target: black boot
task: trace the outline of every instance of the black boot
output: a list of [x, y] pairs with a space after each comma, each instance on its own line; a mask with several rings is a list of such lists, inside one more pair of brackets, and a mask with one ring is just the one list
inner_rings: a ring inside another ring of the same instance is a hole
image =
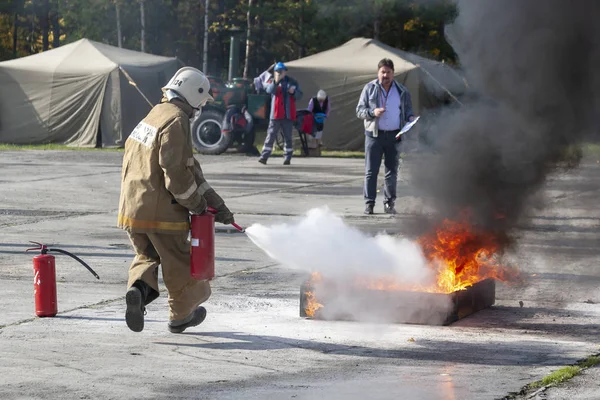
[[182, 333], [185, 329], [199, 325], [203, 322], [206, 317], [207, 313], [206, 309], [200, 305], [195, 311], [183, 320], [175, 321], [169, 321], [168, 328], [171, 333]]
[[395, 207], [393, 202], [387, 202], [389, 203], [384, 203], [384, 211], [389, 214], [396, 214], [396, 212]]
[[148, 286], [144, 281], [136, 281], [128, 290], [126, 294], [126, 305], [127, 307], [125, 317], [128, 328], [135, 332], [141, 332], [144, 327], [144, 320], [146, 299], [150, 288]]
[[368, 205], [367, 203], [364, 213], [368, 215], [372, 215], [374, 213], [373, 208], [374, 210], [374, 204], [369, 203]]

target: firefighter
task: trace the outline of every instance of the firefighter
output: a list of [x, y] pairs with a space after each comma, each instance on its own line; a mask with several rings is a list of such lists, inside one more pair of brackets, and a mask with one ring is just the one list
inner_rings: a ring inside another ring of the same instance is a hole
[[209, 95], [210, 84], [205, 75], [195, 68], [184, 67], [176, 73], [162, 90], [163, 98], [135, 128], [125, 143], [118, 221], [118, 227], [127, 231], [136, 255], [129, 269], [128, 289], [126, 293], [126, 324], [133, 332], [143, 331], [145, 307], [159, 296], [158, 277], [158, 265], [162, 266], [163, 277], [168, 293], [169, 315], [168, 329], [173, 333], [181, 333], [187, 328], [199, 325], [206, 318], [206, 309], [200, 305], [208, 299], [211, 294], [210, 282], [191, 279], [190, 272], [189, 213], [204, 213], [209, 206], [218, 210], [214, 221], [226, 224], [234, 223], [234, 217], [222, 199], [206, 181], [198, 161], [194, 158], [190, 130], [190, 118], [213, 98]]

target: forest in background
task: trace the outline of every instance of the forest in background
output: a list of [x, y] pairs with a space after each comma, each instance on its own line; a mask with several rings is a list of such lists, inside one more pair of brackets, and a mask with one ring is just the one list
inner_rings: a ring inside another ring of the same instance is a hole
[[276, 60], [290, 61], [338, 46], [355, 37], [375, 38], [390, 46], [451, 64], [456, 63], [456, 56], [444, 35], [444, 26], [456, 18], [456, 5], [451, 0], [0, 0], [0, 60], [7, 60], [37, 53], [85, 38], [107, 44], [158, 55], [177, 57], [185, 64], [206, 69], [207, 73], [219, 76], [226, 76], [229, 62], [230, 37], [235, 34], [240, 38], [239, 55], [239, 69], [234, 76], [255, 76]]

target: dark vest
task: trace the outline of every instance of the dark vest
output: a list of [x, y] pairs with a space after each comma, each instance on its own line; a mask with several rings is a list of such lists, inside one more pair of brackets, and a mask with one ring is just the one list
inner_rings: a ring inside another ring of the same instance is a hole
[[313, 103], [313, 112], [314, 114], [321, 113], [326, 114], [326, 111], [328, 107], [328, 98], [327, 96], [324, 102], [323, 101], [323, 106], [322, 108], [316, 96], [312, 99]]

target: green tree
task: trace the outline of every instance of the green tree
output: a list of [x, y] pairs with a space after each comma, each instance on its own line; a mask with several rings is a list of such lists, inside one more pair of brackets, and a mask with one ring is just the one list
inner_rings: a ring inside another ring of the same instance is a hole
[[[444, 38], [444, 26], [456, 17], [456, 6], [449, 0], [209, 0], [209, 9], [205, 10], [206, 0], [144, 0], [144, 50], [149, 53], [177, 57], [185, 63], [200, 68], [204, 61], [204, 15], [208, 12], [210, 26], [207, 43], [209, 73], [223, 76], [227, 75], [231, 29], [236, 28], [243, 32], [241, 40], [246, 40], [244, 33], [250, 32], [248, 46], [240, 46], [240, 68], [234, 75], [255, 76], [277, 60], [287, 61], [307, 56], [339, 45], [357, 36], [376, 38], [393, 47], [450, 62], [455, 61], [455, 54]], [[116, 13], [115, 0], [0, 0], [0, 27], [5, 34], [0, 37], [0, 58], [5, 59], [23, 56], [85, 38], [117, 46], [119, 42]], [[142, 50], [141, 0], [118, 0], [121, 25], [121, 39], [124, 49]]]

